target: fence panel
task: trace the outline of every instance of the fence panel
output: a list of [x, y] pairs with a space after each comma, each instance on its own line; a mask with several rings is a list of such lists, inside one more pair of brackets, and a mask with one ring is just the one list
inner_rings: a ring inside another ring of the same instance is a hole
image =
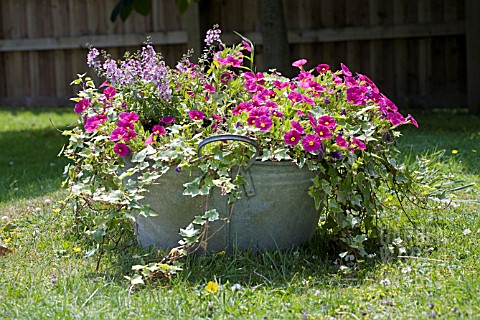
[[[448, 108], [467, 106], [467, 86], [478, 82], [479, 64], [472, 56], [480, 49], [473, 30], [477, 27], [480, 13], [476, 0], [299, 0], [293, 1], [283, 0], [284, 8], [289, 37], [291, 61], [305, 57], [309, 62], [308, 67], [313, 67], [318, 63], [327, 63], [337, 70], [342, 62], [355, 71], [370, 76], [384, 92], [401, 106], [443, 107]], [[255, 0], [201, 1], [199, 5], [192, 5], [186, 15], [180, 13], [173, 0], [152, 0], [152, 14], [145, 17], [133, 13], [126, 22], [109, 22], [110, 13], [118, 0], [1, 0], [0, 6], [0, 104], [30, 106], [65, 104], [74, 91], [68, 84], [77, 74], [87, 71], [85, 60], [87, 42], [99, 48], [108, 48], [118, 57], [126, 49], [137, 50], [148, 34], [169, 65], [173, 65], [190, 46], [199, 49], [205, 30], [217, 22], [222, 27], [224, 40], [229, 43], [239, 40], [232, 31], [236, 31], [254, 40], [257, 48], [257, 66], [261, 71], [263, 56], [259, 14]], [[470, 90], [471, 110], [479, 110]], [[467, 5], [475, 12], [470, 12], [467, 19], [465, 14]], [[467, 61], [477, 70], [468, 72]]]

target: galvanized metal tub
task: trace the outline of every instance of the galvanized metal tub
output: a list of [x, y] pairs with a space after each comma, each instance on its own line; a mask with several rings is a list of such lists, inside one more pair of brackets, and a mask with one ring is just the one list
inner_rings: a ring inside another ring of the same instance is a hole
[[220, 213], [220, 220], [210, 223], [208, 231], [208, 239], [207, 251], [239, 250], [286, 249], [299, 245], [311, 239], [318, 225], [319, 213], [315, 208], [313, 199], [308, 195], [308, 190], [311, 185], [311, 180], [317, 174], [305, 168], [300, 169], [296, 164], [289, 162], [264, 162], [256, 160], [246, 171], [246, 177], [249, 182], [240, 199], [233, 204], [233, 211], [226, 196], [222, 196], [217, 187], [208, 197], [208, 202], [202, 197], [183, 196], [184, 184], [193, 180], [200, 170], [194, 170], [190, 173], [178, 172], [171, 168], [154, 185], [150, 186], [144, 200], [158, 215], [153, 217], [137, 216], [136, 231], [138, 242], [143, 246], [153, 246], [163, 249], [178, 247], [180, 238], [179, 230], [189, 225], [196, 215], [202, 215], [206, 205], [208, 210], [214, 208]]

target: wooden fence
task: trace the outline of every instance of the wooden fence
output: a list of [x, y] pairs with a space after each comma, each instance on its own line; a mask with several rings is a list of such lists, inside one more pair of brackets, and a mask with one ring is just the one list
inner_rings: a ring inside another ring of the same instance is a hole
[[[302, 57], [309, 61], [308, 68], [326, 62], [336, 69], [342, 61], [353, 71], [369, 75], [386, 94], [401, 107], [445, 108], [468, 107], [471, 112], [478, 113], [480, 109], [480, 96], [476, 92], [480, 86], [480, 0], [283, 0], [292, 61]], [[146, 17], [133, 13], [125, 23], [109, 21], [110, 12], [117, 0], [1, 0], [0, 8], [0, 105], [32, 106], [51, 105], [65, 105], [76, 90], [68, 85], [76, 74], [87, 71], [85, 57], [87, 52], [85, 44], [90, 43], [99, 48], [107, 48], [117, 56], [126, 50], [136, 51], [148, 34], [169, 65], [173, 65], [189, 47], [199, 48], [207, 25], [220, 24], [226, 43], [237, 41], [233, 31], [238, 31], [257, 43], [257, 66], [262, 69], [262, 41], [256, 0], [226, 0], [209, 4], [204, 0], [199, 5], [192, 5], [186, 14], [181, 14], [172, 0], [153, 0], [152, 14]]]

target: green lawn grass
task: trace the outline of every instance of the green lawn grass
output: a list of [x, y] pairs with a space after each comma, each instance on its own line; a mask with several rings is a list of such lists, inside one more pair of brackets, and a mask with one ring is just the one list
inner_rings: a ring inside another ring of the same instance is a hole
[[[401, 238], [403, 243], [395, 242], [406, 250], [402, 258], [395, 258], [387, 250], [364, 263], [360, 271], [342, 274], [327, 246], [317, 234], [309, 244], [287, 252], [237, 253], [232, 256], [191, 257], [187, 260], [183, 271], [171, 280], [155, 281], [132, 290], [123, 275], [133, 275], [129, 267], [155, 257], [155, 252], [138, 248], [133, 239], [125, 238], [113, 254], [104, 256], [97, 271], [97, 257], [84, 257], [90, 246], [80, 235], [81, 230], [75, 230], [73, 219], [68, 210], [59, 211], [65, 191], [60, 188], [65, 160], [56, 156], [66, 140], [51, 124], [64, 129], [76, 119], [73, 111], [63, 109], [18, 110], [0, 107], [0, 242], [15, 250], [0, 258], [0, 319], [187, 319], [210, 318], [258, 319], [389, 318], [480, 318], [480, 285], [479, 266], [480, 210], [479, 201], [480, 118], [467, 115], [450, 113], [418, 114], [420, 129], [407, 128], [397, 144], [401, 150], [413, 155], [435, 150], [446, 149], [441, 169], [451, 173], [453, 178], [477, 182], [477, 186], [461, 191], [458, 196], [459, 201], [442, 210], [422, 210], [410, 208], [409, 213], [416, 223], [413, 227], [394, 204], [388, 212], [387, 223], [391, 229], [390, 240]], [[205, 288], [209, 280], [219, 284], [218, 292], [208, 292]]]

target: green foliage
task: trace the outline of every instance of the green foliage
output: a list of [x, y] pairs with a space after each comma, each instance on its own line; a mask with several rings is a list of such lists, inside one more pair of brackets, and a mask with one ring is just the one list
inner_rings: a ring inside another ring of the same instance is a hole
[[134, 9], [138, 13], [145, 16], [150, 14], [152, 5], [152, 0], [119, 0], [112, 11], [110, 19], [113, 23], [120, 14], [121, 21], [125, 21]]

